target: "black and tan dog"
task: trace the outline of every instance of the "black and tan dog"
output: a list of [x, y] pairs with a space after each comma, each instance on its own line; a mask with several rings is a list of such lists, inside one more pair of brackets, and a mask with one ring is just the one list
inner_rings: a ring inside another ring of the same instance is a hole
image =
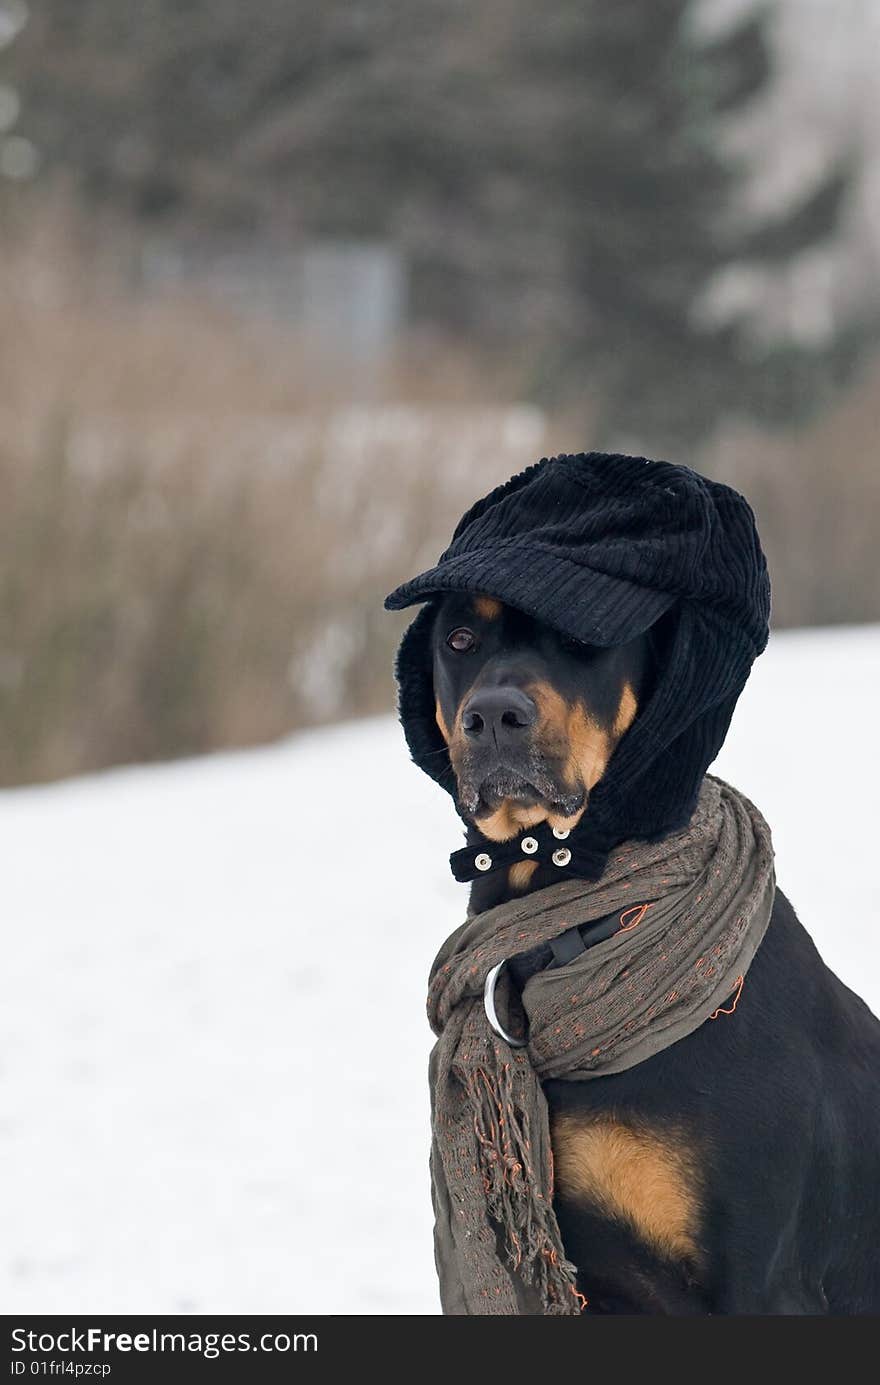
[[[588, 1082], [549, 1082], [556, 1209], [566, 1251], [577, 1267], [588, 1313], [743, 1314], [856, 1314], [880, 1312], [880, 1119], [876, 1094], [880, 1068], [880, 1026], [867, 1007], [826, 968], [785, 897], [778, 890], [771, 922], [730, 1019], [703, 1024], [688, 1037], [627, 1071]], [[544, 820], [562, 831], [578, 824], [619, 743], [637, 719], [664, 659], [666, 617], [626, 644], [602, 648], [580, 644], [490, 597], [453, 593], [440, 599], [434, 618], [432, 649], [437, 723], [448, 748], [460, 812], [490, 841], [506, 841]], [[521, 861], [474, 883], [471, 904], [475, 912], [551, 883], [552, 868]]]

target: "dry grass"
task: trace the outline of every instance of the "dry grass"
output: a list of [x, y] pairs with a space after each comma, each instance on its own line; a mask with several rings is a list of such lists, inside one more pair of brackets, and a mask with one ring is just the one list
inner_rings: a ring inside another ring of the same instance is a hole
[[880, 621], [880, 362], [874, 360], [839, 404], [811, 427], [786, 436], [769, 437], [749, 430], [729, 431], [710, 457], [713, 474], [744, 491], [753, 505], [768, 558], [773, 587], [773, 623], [777, 627]]
[[[5, 733], [0, 744], [0, 783], [46, 779], [121, 762], [166, 757], [269, 739], [297, 726], [384, 709], [392, 703], [391, 659], [401, 622], [382, 612], [381, 596], [420, 563], [431, 562], [473, 494], [534, 459], [544, 444], [542, 421], [533, 411], [507, 407], [468, 405], [467, 376], [484, 393], [486, 372], [444, 347], [416, 341], [389, 367], [388, 402], [358, 407], [339, 403], [349, 384], [336, 375], [318, 391], [309, 380], [311, 357], [301, 341], [270, 325], [238, 319], [216, 306], [178, 297], [149, 301], [128, 297], [70, 249], [69, 237], [56, 245], [33, 242], [0, 272], [7, 327], [0, 348], [0, 707]], [[399, 403], [418, 379], [420, 402]]]
[[391, 702], [391, 657], [401, 624], [381, 611], [382, 595], [417, 566], [432, 561], [475, 489], [484, 489], [531, 459], [541, 429], [527, 413], [519, 417], [521, 446], [499, 445], [515, 414], [464, 417], [419, 411], [336, 415], [302, 424], [228, 419], [225, 438], [178, 420], [174, 430], [86, 428], [59, 414], [27, 463], [0, 447], [0, 483], [6, 500], [0, 518], [0, 712], [6, 732], [0, 750], [0, 780], [5, 783], [48, 778], [123, 761], [152, 759], [269, 739], [295, 726], [387, 708]]

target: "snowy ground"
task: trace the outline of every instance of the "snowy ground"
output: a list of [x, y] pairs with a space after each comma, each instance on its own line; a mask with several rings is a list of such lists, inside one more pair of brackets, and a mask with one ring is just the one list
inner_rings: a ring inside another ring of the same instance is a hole
[[[427, 1167], [425, 975], [436, 948], [462, 915], [465, 896], [446, 871], [445, 853], [460, 843], [447, 796], [408, 764], [398, 729], [387, 719], [295, 738], [271, 749], [114, 773], [53, 787], [0, 794], [5, 929], [3, 1002], [0, 1011], [0, 1311], [9, 1312], [267, 1312], [403, 1314], [436, 1312]], [[717, 769], [755, 799], [774, 828], [779, 878], [834, 969], [880, 1009], [877, 772], [880, 732], [871, 708], [880, 679], [880, 627], [777, 636], [755, 669]]]

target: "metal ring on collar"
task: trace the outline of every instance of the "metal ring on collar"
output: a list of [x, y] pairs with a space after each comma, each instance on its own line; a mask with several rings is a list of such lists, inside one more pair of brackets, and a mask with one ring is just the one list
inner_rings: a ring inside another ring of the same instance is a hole
[[495, 991], [497, 980], [506, 963], [503, 959], [487, 973], [484, 989], [484, 1010], [491, 1029], [510, 1046], [516, 1048], [522, 1048], [527, 1046], [527, 1040], [515, 1038], [506, 1032], [498, 1016], [495, 1003]]

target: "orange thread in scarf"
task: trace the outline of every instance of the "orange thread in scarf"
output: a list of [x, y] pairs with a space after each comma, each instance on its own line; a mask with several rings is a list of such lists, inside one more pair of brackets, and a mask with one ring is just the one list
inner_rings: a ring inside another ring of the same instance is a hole
[[740, 975], [737, 982], [737, 986], [732, 1005], [727, 1009], [720, 1007], [710, 1015], [710, 1019], [716, 1019], [721, 1015], [730, 1015], [734, 1013], [741, 995], [744, 983], [744, 975]]
[[[640, 924], [649, 908], [652, 907], [650, 903], [646, 903], [639, 906], [632, 906], [621, 913], [620, 918], [620, 931], [630, 931]], [[635, 917], [629, 922], [624, 922], [629, 914], [635, 914]]]

